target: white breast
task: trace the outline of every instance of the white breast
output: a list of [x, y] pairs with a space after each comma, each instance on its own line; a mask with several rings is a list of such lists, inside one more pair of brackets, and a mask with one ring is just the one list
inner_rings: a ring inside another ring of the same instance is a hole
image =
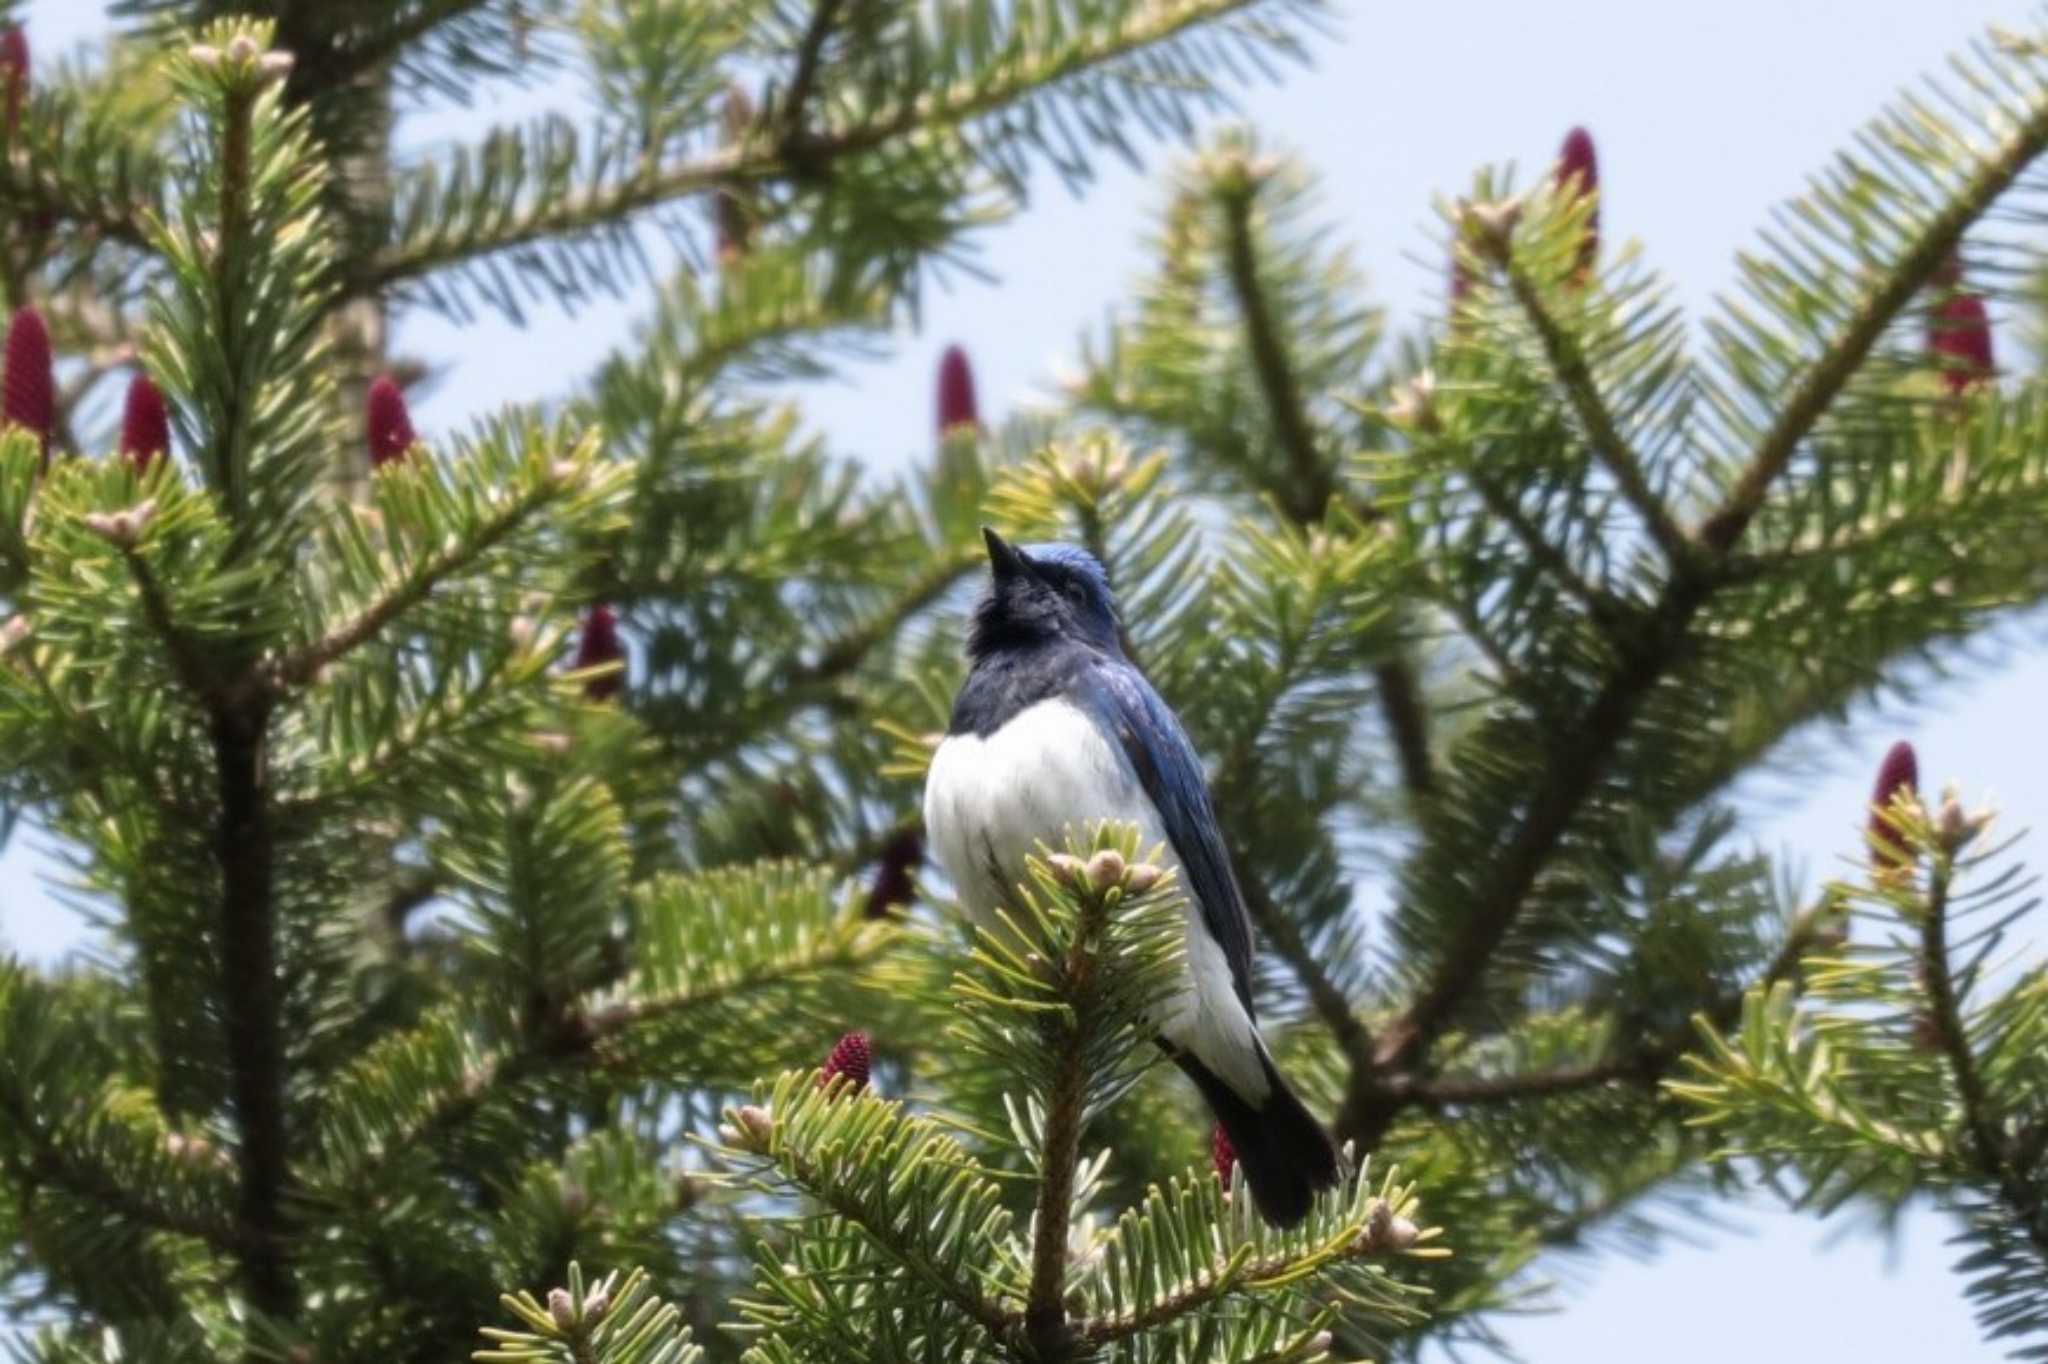
[[931, 848], [968, 909], [986, 924], [1024, 878], [1025, 860], [1042, 843], [1056, 851], [1064, 848], [1070, 829], [1079, 835], [1096, 819], [1138, 821], [1144, 848], [1164, 842], [1165, 834], [1130, 765], [1085, 712], [1066, 700], [1054, 698], [1033, 705], [988, 736], [952, 735], [941, 744], [930, 767], [925, 794], [925, 821]]
[[[928, 845], [967, 909], [983, 927], [994, 928], [996, 910], [1010, 900], [1025, 877], [1025, 859], [1043, 844], [1056, 852], [1098, 820], [1111, 819], [1138, 824], [1141, 853], [1164, 847], [1160, 860], [1179, 874], [1179, 864], [1154, 806], [1124, 754], [1081, 708], [1055, 697], [1031, 706], [989, 736], [951, 735], [940, 744], [928, 771], [924, 808]], [[1267, 1083], [1257, 1063], [1253, 1025], [1237, 1000], [1225, 955], [1200, 924], [1200, 908], [1189, 903], [1188, 984], [1161, 1022], [1161, 1033], [1198, 1054], [1248, 1097], [1262, 1097]]]

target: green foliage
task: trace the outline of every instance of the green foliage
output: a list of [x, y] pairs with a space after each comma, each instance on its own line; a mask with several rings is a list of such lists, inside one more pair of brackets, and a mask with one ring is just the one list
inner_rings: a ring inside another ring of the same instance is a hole
[[1877, 862], [1868, 880], [1837, 887], [1841, 911], [1872, 922], [1867, 940], [1805, 959], [1802, 996], [1784, 983], [1746, 995], [1736, 1036], [1704, 1023], [1705, 1053], [1690, 1058], [1691, 1078], [1668, 1086], [1723, 1143], [1720, 1155], [1746, 1157], [1791, 1186], [1799, 1202], [1826, 1211], [1872, 1196], [1891, 1206], [1927, 1194], [1960, 1215], [1967, 1252], [1958, 1264], [1989, 1336], [2017, 1338], [2017, 1357], [2040, 1358], [2048, 1349], [2036, 1338], [2048, 1320], [2048, 1194], [2039, 1174], [2042, 1128], [2034, 1105], [2045, 1078], [2040, 1046], [2048, 1021], [2043, 969], [2036, 965], [2013, 975], [1995, 959], [2008, 929], [2037, 907], [2030, 880], [2008, 861], [2009, 847], [1981, 846], [1988, 813], [1966, 816], [1951, 794], [1933, 814], [1908, 795], [1891, 822], [1910, 858], [1895, 865]]
[[[1317, 11], [1289, 0], [980, 0], [938, 5], [131, 0], [103, 58], [42, 73], [0, 167], [6, 287], [48, 314], [68, 379], [54, 446], [0, 432], [0, 802], [62, 845], [96, 942], [71, 970], [0, 969], [0, 1268], [27, 1359], [448, 1359], [509, 1287], [488, 1360], [1308, 1360], [1493, 1341], [1492, 1318], [1531, 1299], [1545, 1253], [1594, 1245], [1645, 1252], [1753, 1167], [1814, 1205], [1892, 1209], [1928, 1186], [1963, 1219], [1986, 1327], [2041, 1350], [2039, 981], [1987, 979], [1983, 938], [1948, 941], [1974, 864], [1938, 817], [1913, 816], [1919, 870], [1796, 903], [1723, 796], [1807, 723], [1842, 715], [2043, 598], [2048, 443], [2038, 376], [1936, 373], [1923, 334], [1960, 248], [1964, 282], [2044, 280], [2032, 176], [2048, 140], [2048, 69], [2039, 40], [2006, 35], [1964, 67], [1954, 99], [1901, 102], [1780, 221], [1699, 345], [1633, 250], [1586, 260], [1589, 202], [1485, 171], [1444, 219], [1466, 285], [1445, 319], [1387, 348], [1384, 321], [1303, 170], [1248, 131], [1219, 134], [1168, 185], [1152, 266], [1055, 414], [944, 434], [932, 458], [884, 481], [805, 428], [785, 389], [875, 352], [1046, 167], [1075, 184], [1146, 132], [1184, 133], [1239, 71], [1294, 55]], [[980, 523], [1093, 549], [1118, 589], [1128, 650], [1183, 716], [1204, 758], [1261, 952], [1254, 992], [1274, 1052], [1366, 1168], [1280, 1234], [1202, 1167], [1208, 1119], [1152, 1047], [1147, 1021], [1179, 967], [1181, 903], [1118, 830], [1090, 830], [1019, 889], [1000, 931], [964, 941], [937, 882], [916, 883], [918, 787], [960, 676], [961, 615]], [[382, 341], [411, 310], [521, 317], [630, 290], [653, 300], [641, 331], [550, 411], [515, 410], [366, 470], [354, 414], [370, 372], [426, 368]], [[391, 149], [411, 112], [544, 74], [580, 80], [593, 101], [400, 160]], [[90, 427], [130, 353], [168, 394], [180, 455], [139, 470]], [[629, 642], [623, 703], [572, 664], [579, 615], [613, 605]], [[809, 1068], [856, 1028], [876, 1054], [866, 1091]]]
[[1326, 1359], [1338, 1302], [1354, 1326], [1420, 1320], [1419, 1296], [1378, 1261], [1392, 1252], [1434, 1256], [1402, 1214], [1413, 1209], [1411, 1189], [1357, 1177], [1320, 1201], [1302, 1225], [1276, 1233], [1210, 1175], [1176, 1176], [1119, 1213], [1103, 1206], [1100, 1176], [1112, 1153], [1080, 1157], [1080, 1134], [1154, 1057], [1147, 1013], [1155, 1013], [1180, 968], [1182, 901], [1169, 878], [1146, 887], [1159, 868], [1136, 862], [1135, 830], [1107, 828], [1034, 869], [1016, 918], [985, 934], [954, 987], [962, 1042], [1005, 1084], [1013, 1134], [1038, 1192], [1027, 1232], [1005, 1205], [1003, 1179], [940, 1123], [811, 1071], [785, 1074], [758, 1104], [731, 1111], [725, 1141], [754, 1188], [806, 1197], [786, 1236], [762, 1235], [756, 1253], [754, 1291], [741, 1303], [752, 1337], [746, 1358], [759, 1364], [810, 1359]]

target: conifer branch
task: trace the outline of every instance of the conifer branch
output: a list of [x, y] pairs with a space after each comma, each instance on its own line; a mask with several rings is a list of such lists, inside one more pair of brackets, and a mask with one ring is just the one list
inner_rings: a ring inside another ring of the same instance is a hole
[[388, 1159], [421, 1144], [439, 1142], [478, 1113], [496, 1095], [553, 1068], [587, 1061], [599, 1044], [625, 1036], [635, 1029], [729, 1001], [757, 990], [798, 983], [826, 970], [858, 970], [872, 963], [887, 947], [880, 936], [865, 946], [837, 943], [827, 950], [708, 988], [565, 1010], [528, 1036], [521, 1045], [488, 1054], [467, 1070], [460, 1085], [443, 1091], [413, 1122], [381, 1139], [373, 1156], [341, 1180], [361, 1192], [375, 1187]]
[[[1399, 1107], [1381, 1077], [1407, 1068], [1428, 1049], [1484, 973], [1519, 912], [1521, 903], [1627, 735], [1641, 706], [1682, 657], [1692, 620], [1723, 583], [1714, 571], [1687, 555], [1673, 560], [1674, 569], [1654, 613], [1643, 620], [1605, 682], [1566, 737], [1554, 742], [1543, 775], [1526, 800], [1523, 816], [1488, 867], [1463, 929], [1416, 1000], [1378, 1041], [1378, 1075], [1354, 1072], [1339, 1129], [1369, 1151]], [[1952, 253], [1962, 235], [2048, 146], [2048, 101], [2041, 101], [1962, 191], [1940, 211], [1872, 290], [1817, 361], [1807, 368], [1721, 505], [1701, 523], [1693, 538], [1719, 558], [1737, 543], [1802, 441], [1850, 380], [1880, 336]]]
[[[874, 651], [894, 639], [906, 623], [933, 604], [976, 565], [976, 556], [966, 554], [927, 571], [875, 617], [828, 645], [809, 662], [791, 661], [777, 684], [763, 689], [765, 694], [714, 734], [678, 734], [673, 727], [661, 727], [666, 748], [695, 767], [703, 768], [747, 746], [779, 722], [809, 707], [850, 710], [858, 705], [836, 685], [860, 667]], [[685, 736], [691, 741], [687, 747], [678, 740]]]
[[1593, 451], [1639, 516], [1670, 564], [1682, 563], [1690, 551], [1690, 542], [1661, 497], [1648, 485], [1644, 461], [1620, 432], [1577, 339], [1550, 311], [1540, 291], [1525, 271], [1510, 258], [1503, 263], [1512, 294], [1535, 331], [1546, 358]]
[[[238, 267], [250, 251], [249, 235], [254, 94], [244, 88], [227, 91], [222, 118], [217, 243], [218, 263], [214, 271], [213, 318], [222, 353], [231, 356], [245, 354], [250, 340], [245, 334], [246, 301], [236, 287], [244, 272]], [[213, 434], [220, 443], [218, 476], [231, 495], [230, 509], [238, 521], [248, 514], [249, 452], [246, 446], [251, 428], [246, 405], [254, 400], [243, 383], [230, 383], [223, 392], [221, 427]]]
[[[1435, 1106], [1484, 1106], [1583, 1091], [1625, 1081], [1653, 1089], [1667, 1079], [1697, 1041], [1697, 1022], [1668, 1037], [1646, 1041], [1624, 1054], [1576, 1066], [1496, 1076], [1439, 1076], [1393, 1083], [1386, 1088], [1403, 1102]], [[1800, 963], [1826, 919], [1843, 916], [1847, 911], [1827, 895], [1794, 918], [1774, 955], [1753, 983], [1723, 992], [1696, 1016], [1718, 1030], [1727, 1030], [1740, 1019], [1747, 990], [1770, 987], [1798, 977]]]
[[1623, 1213], [1646, 1197], [1667, 1176], [1661, 1174], [1641, 1181], [1625, 1183], [1617, 1189], [1605, 1193], [1584, 1206], [1538, 1224], [1534, 1239], [1542, 1246], [1562, 1248], [1581, 1248], [1588, 1232]]
[[[267, 745], [271, 710], [267, 696], [215, 697], [209, 721], [218, 805], [214, 856], [221, 873], [219, 915], [222, 1016], [235, 1115], [240, 1131], [241, 1216], [249, 1241], [240, 1260], [252, 1303], [261, 1313], [280, 1321], [292, 1320], [300, 1303], [288, 1260], [290, 1221], [285, 1202], [290, 1174], [287, 1107], [288, 1067], [283, 1034], [282, 985], [278, 978], [274, 837], [270, 823]], [[223, 262], [240, 262], [251, 249], [249, 238], [254, 91], [240, 84], [226, 90], [222, 117], [218, 248]], [[226, 390], [221, 474], [236, 496], [234, 514], [246, 515], [246, 452], [236, 444], [248, 437], [246, 384], [233, 383]], [[214, 307], [224, 353], [239, 356], [245, 344], [239, 299], [228, 295], [241, 271], [220, 269]]]
[[2037, 98], [1994, 155], [1984, 161], [1965, 189], [1934, 215], [1899, 262], [1879, 279], [1826, 350], [1804, 371], [1719, 506], [1699, 524], [1694, 538], [1717, 555], [1732, 549], [1760, 510], [1771, 487], [1787, 469], [1802, 442], [1856, 373], [1885, 330], [1952, 257], [1964, 234], [2048, 147], [2048, 99]]
[[0, 204], [6, 204], [9, 217], [17, 221], [30, 221], [42, 216], [137, 251], [153, 253], [157, 248], [148, 225], [154, 204], [118, 204], [84, 186], [69, 183], [50, 167], [56, 158], [0, 155]]
[[[1254, 188], [1249, 183], [1228, 185], [1221, 193], [1226, 228], [1228, 276], [1245, 327], [1246, 341], [1270, 418], [1295, 479], [1275, 500], [1297, 525], [1307, 528], [1321, 522], [1336, 491], [1335, 473], [1319, 451], [1298, 380], [1260, 280], [1252, 220]], [[1426, 796], [1435, 786], [1429, 742], [1428, 715], [1411, 660], [1399, 656], [1375, 666], [1374, 675], [1382, 710], [1408, 792]], [[1379, 520], [1379, 510], [1364, 500], [1352, 500], [1351, 508], [1367, 525]]]
[[1276, 436], [1287, 457], [1293, 481], [1278, 497], [1298, 525], [1321, 522], [1335, 489], [1334, 473], [1319, 450], [1293, 367], [1277, 328], [1260, 278], [1251, 217], [1255, 194], [1248, 171], [1242, 173], [1245, 183], [1234, 183], [1219, 191], [1226, 225], [1228, 276], [1244, 324], [1246, 342]]
[[294, 96], [301, 99], [343, 86], [413, 48], [416, 44], [442, 26], [486, 7], [490, 0], [422, 0], [411, 14], [390, 23], [367, 40], [347, 48], [328, 61], [310, 62], [302, 58], [294, 70]]
[[1277, 904], [1268, 888], [1238, 848], [1232, 848], [1233, 866], [1244, 899], [1265, 944], [1289, 965], [1309, 997], [1309, 1001], [1355, 1070], [1372, 1066], [1370, 1036], [1350, 1003], [1309, 949], [1292, 917]]
[[1588, 582], [1555, 543], [1541, 532], [1522, 510], [1484, 470], [1473, 469], [1468, 477], [1491, 513], [1506, 525], [1531, 561], [1583, 606], [1596, 623], [1611, 627], [1623, 613], [1623, 608], [1610, 594]]
[[1970, 1164], [1993, 1185], [2038, 1253], [2048, 1258], [2048, 1209], [2030, 1171], [2016, 1165], [1968, 1039], [1961, 1001], [1955, 987], [1947, 938], [1947, 921], [1953, 862], [1946, 850], [1935, 858], [1921, 928], [1921, 969], [1929, 1004], [1930, 1022], [1960, 1100]]
[[122, 545], [122, 559], [136, 585], [146, 620], [163, 644], [179, 682], [204, 704], [219, 700], [219, 688], [210, 668], [190, 637], [176, 622], [169, 602], [146, 561], [133, 545]]
[[560, 494], [560, 484], [551, 478], [531, 489], [481, 525], [460, 544], [429, 557], [383, 597], [323, 637], [289, 653], [268, 666], [268, 681], [273, 688], [286, 689], [306, 685], [324, 668], [378, 637], [385, 628], [426, 599], [438, 584], [463, 571], [519, 529], [529, 518]]
[[1415, 1101], [1432, 1106], [1468, 1106], [1498, 1104], [1601, 1087], [1618, 1081], [1655, 1082], [1656, 1070], [1642, 1054], [1552, 1070], [1494, 1076], [1440, 1077], [1415, 1084], [1409, 1091]]
[[1387, 660], [1374, 667], [1376, 689], [1406, 790], [1413, 796], [1432, 795], [1437, 785], [1429, 739], [1429, 713], [1414, 665], [1406, 656]]
[[781, 149], [785, 158], [795, 164], [802, 165], [807, 154], [807, 141], [804, 124], [807, 107], [814, 94], [825, 47], [830, 38], [843, 0], [813, 0], [812, 13], [799, 47], [791, 79], [779, 117], [781, 125]]
[[198, 1239], [221, 1251], [236, 1253], [249, 1248], [240, 1227], [167, 1206], [141, 1193], [124, 1179], [83, 1159], [80, 1148], [44, 1139], [42, 1126], [15, 1104], [8, 1105], [16, 1110], [14, 1128], [31, 1133], [36, 1149], [28, 1159], [18, 1162], [17, 1178], [24, 1188], [43, 1183], [56, 1186], [113, 1214], [157, 1230]]
[[217, 706], [211, 720], [219, 807], [215, 856], [221, 871], [221, 999], [232, 1090], [241, 1139], [237, 1145], [242, 1185], [241, 1213], [250, 1241], [241, 1260], [254, 1305], [277, 1320], [290, 1320], [299, 1302], [286, 1261], [289, 1223], [284, 1202], [289, 1175], [286, 1104], [287, 1066], [282, 1031], [282, 992], [277, 970], [274, 843], [267, 815], [266, 746], [270, 706], [258, 698], [234, 710]]
[[[1064, 1034], [1047, 1095], [1042, 1149], [1037, 1155], [1039, 1184], [1032, 1229], [1032, 1261], [1024, 1323], [1026, 1336], [1042, 1364], [1055, 1364], [1074, 1355], [1075, 1337], [1066, 1313], [1066, 1287], [1071, 1221], [1087, 1080], [1085, 1065], [1086, 1029], [1093, 1025], [1087, 1011], [1072, 999], [1062, 1021]], [[1094, 967], [1087, 959], [1090, 935], [1085, 926], [1071, 951], [1064, 976], [1084, 983]], [[1084, 920], [1101, 915], [1099, 905], [1084, 910]]]
[[1076, 1322], [1076, 1334], [1088, 1347], [1097, 1348], [1170, 1324], [1197, 1310], [1233, 1298], [1255, 1298], [1263, 1291], [1342, 1262], [1376, 1258], [1399, 1250], [1398, 1239], [1390, 1234], [1391, 1212], [1384, 1203], [1375, 1203], [1372, 1217], [1362, 1226], [1352, 1222], [1324, 1240], [1296, 1252], [1253, 1259], [1251, 1245], [1241, 1245], [1215, 1271], [1196, 1282], [1165, 1293], [1137, 1312], [1111, 1317]]
[[416, 276], [536, 242], [612, 226], [636, 214], [684, 197], [826, 169], [837, 160], [870, 152], [907, 137], [925, 136], [984, 117], [1050, 84], [1122, 58], [1225, 15], [1260, 4], [1264, 0], [1171, 0], [1145, 8], [1115, 29], [1080, 32], [1068, 45], [1035, 61], [1017, 61], [1007, 73], [907, 100], [892, 116], [804, 138], [799, 166], [781, 146], [763, 151], [731, 146], [669, 168], [648, 157], [625, 179], [535, 205], [493, 234], [396, 244], [369, 261], [354, 279], [354, 293], [377, 293]]
[[1017, 1338], [1018, 1317], [953, 1273], [956, 1266], [945, 1263], [905, 1237], [898, 1223], [874, 1219], [865, 1203], [846, 1194], [840, 1181], [798, 1152], [786, 1148], [778, 1155], [797, 1185], [836, 1215], [863, 1230], [868, 1240], [942, 1296], [949, 1304], [980, 1325], [993, 1342], [1011, 1342]]
[[934, 566], [912, 581], [907, 588], [878, 615], [825, 647], [813, 661], [791, 669], [785, 687], [794, 690], [834, 681], [854, 671], [874, 650], [894, 637], [907, 622], [929, 607], [977, 565], [978, 555], [962, 554]]
[[1339, 1121], [1339, 1132], [1371, 1151], [1402, 1105], [1397, 1092], [1388, 1090], [1383, 1077], [1411, 1069], [1450, 1022], [1470, 991], [1479, 983], [1512, 926], [1530, 889], [1627, 735], [1641, 706], [1681, 653], [1689, 624], [1710, 593], [1699, 579], [1682, 573], [1674, 577], [1656, 613], [1644, 621], [1604, 684], [1575, 721], [1555, 734], [1541, 782], [1529, 795], [1518, 823], [1486, 868], [1462, 929], [1415, 1000], [1377, 1039], [1373, 1070], [1354, 1071]]

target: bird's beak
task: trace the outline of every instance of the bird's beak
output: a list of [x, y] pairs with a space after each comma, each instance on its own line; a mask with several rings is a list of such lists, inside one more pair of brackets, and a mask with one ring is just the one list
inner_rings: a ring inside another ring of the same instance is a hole
[[999, 583], [1007, 581], [1024, 573], [1027, 567], [1027, 561], [1019, 551], [1003, 539], [990, 527], [983, 526], [982, 531], [995, 581]]

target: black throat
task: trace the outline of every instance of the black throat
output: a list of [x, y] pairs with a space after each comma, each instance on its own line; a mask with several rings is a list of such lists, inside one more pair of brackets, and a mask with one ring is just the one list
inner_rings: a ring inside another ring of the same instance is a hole
[[1076, 639], [1050, 639], [1012, 646], [991, 648], [976, 658], [951, 710], [948, 733], [987, 737], [1030, 706], [1063, 694], [1087, 666], [1102, 655], [1092, 644]]

